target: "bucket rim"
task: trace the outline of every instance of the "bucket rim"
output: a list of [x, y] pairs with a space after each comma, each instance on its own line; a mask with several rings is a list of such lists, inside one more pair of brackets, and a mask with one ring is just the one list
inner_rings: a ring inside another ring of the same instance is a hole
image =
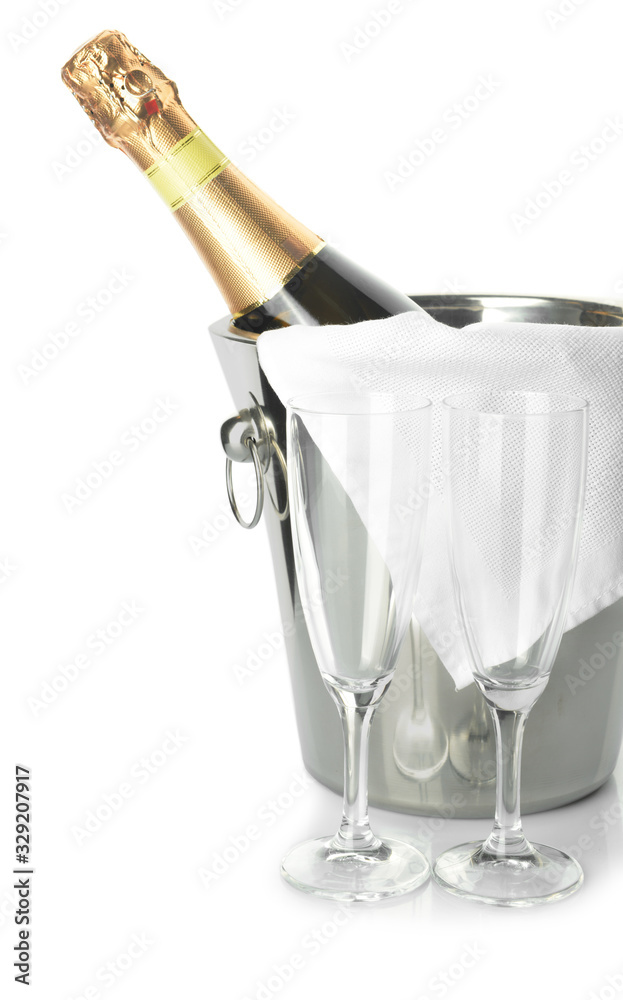
[[[536, 312], [539, 308], [551, 311], [555, 307], [578, 313], [579, 321], [573, 322], [566, 320], [570, 325], [623, 327], [623, 304], [618, 302], [598, 302], [576, 298], [522, 294], [478, 293], [428, 293], [424, 294], [409, 294], [410, 298], [428, 312], [448, 310], [458, 313], [479, 313], [490, 311], [529, 308]], [[229, 315], [220, 318], [209, 325], [209, 331], [212, 335], [255, 346], [259, 337], [233, 327], [233, 317]], [[494, 320], [494, 316], [479, 318]]]

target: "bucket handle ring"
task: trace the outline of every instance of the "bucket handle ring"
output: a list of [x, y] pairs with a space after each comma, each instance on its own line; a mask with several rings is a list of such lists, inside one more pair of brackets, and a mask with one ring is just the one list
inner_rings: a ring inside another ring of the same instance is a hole
[[[226, 484], [228, 497], [234, 517], [243, 528], [250, 529], [257, 525], [261, 517], [264, 504], [265, 492], [268, 492], [273, 508], [279, 520], [283, 521], [289, 516], [289, 505], [286, 460], [278, 443], [272, 426], [254, 395], [250, 393], [254, 406], [248, 409], [244, 409], [224, 423], [221, 428], [221, 441], [226, 454]], [[244, 519], [236, 501], [233, 484], [233, 462], [246, 462], [253, 460], [257, 491], [255, 511], [250, 521]], [[273, 456], [277, 459], [284, 482], [286, 500], [281, 510], [266, 479]]]

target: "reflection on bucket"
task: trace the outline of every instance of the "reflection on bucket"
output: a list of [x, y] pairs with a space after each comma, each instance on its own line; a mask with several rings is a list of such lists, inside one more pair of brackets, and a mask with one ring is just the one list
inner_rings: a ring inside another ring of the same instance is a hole
[[412, 617], [408, 632], [408, 640], [411, 646], [411, 654], [412, 702], [405, 706], [397, 721], [393, 745], [393, 754], [396, 765], [405, 776], [421, 781], [426, 781], [435, 775], [443, 766], [448, 755], [448, 737], [439, 717], [432, 715], [424, 693], [424, 643], [433, 652], [428, 644], [416, 619]]
[[496, 759], [495, 742], [490, 715], [483, 696], [479, 689], [474, 685], [473, 690], [474, 699], [472, 708], [458, 723], [451, 736], [449, 757], [454, 770], [463, 778], [476, 785], [481, 785], [494, 780], [496, 775]]

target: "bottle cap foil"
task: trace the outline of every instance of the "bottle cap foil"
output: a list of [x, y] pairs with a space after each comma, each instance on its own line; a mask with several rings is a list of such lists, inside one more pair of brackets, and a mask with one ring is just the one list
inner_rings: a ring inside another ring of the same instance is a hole
[[176, 84], [129, 42], [126, 36], [119, 31], [104, 30], [78, 49], [62, 68], [62, 78], [105, 139], [112, 145], [123, 148], [125, 141], [147, 129], [149, 119], [155, 111], [174, 113], [175, 107], [182, 111]]

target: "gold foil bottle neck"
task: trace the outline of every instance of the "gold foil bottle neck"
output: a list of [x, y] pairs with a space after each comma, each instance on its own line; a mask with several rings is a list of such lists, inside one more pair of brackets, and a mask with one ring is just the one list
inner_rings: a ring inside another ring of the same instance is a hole
[[[118, 31], [107, 30], [101, 32], [77, 50], [62, 68], [62, 78], [108, 143], [130, 153], [138, 138], [150, 145], [154, 143], [158, 152], [164, 152], [196, 127], [181, 104], [176, 84], [129, 42], [125, 35]], [[160, 149], [159, 134], [153, 135], [154, 127], [162, 132], [167, 121], [175, 135]]]
[[250, 181], [200, 130], [180, 102], [177, 86], [118, 31], [103, 31], [77, 50], [63, 68], [62, 78], [108, 143], [120, 149], [132, 159], [163, 198], [213, 276], [233, 315], [241, 315], [272, 297], [324, 243], [318, 236], [290, 215]]

